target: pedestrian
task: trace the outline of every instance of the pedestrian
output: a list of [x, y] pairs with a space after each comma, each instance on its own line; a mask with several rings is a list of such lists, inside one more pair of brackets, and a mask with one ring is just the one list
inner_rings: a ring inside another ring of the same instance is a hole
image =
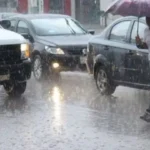
[[[149, 61], [149, 69], [150, 67], [150, 17], [146, 17], [146, 23], [148, 27], [145, 29], [144, 34], [144, 38], [142, 42], [141, 37], [140, 39], [139, 35], [137, 35], [136, 40], [137, 47], [141, 49], [148, 49], [149, 51], [148, 57]], [[147, 122], [150, 122], [150, 104], [149, 107], [146, 111], [144, 115], [140, 117], [141, 119]]]

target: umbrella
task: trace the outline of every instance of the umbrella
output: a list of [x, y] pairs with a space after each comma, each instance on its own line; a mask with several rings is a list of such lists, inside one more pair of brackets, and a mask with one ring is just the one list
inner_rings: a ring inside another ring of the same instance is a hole
[[114, 15], [129, 16], [134, 16], [141, 17], [143, 16], [150, 17], [150, 0], [117, 0], [115, 1], [109, 6], [105, 12], [106, 13], [112, 13]]
[[[150, 0], [117, 0], [115, 1], [109, 6], [105, 12], [106, 13], [112, 13], [114, 15], [129, 16], [136, 16], [138, 17], [138, 21], [139, 23], [139, 17], [144, 17], [142, 16], [150, 17]], [[139, 25], [138, 23], [137, 33], [138, 34]]]

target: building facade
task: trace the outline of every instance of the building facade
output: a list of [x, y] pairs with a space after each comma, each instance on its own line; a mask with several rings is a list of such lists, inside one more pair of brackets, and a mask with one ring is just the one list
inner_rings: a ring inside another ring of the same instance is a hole
[[59, 13], [64, 14], [71, 15], [71, 0], [0, 0], [0, 12], [12, 12], [29, 13]]
[[[28, 13], [51, 13], [64, 14], [71, 15], [71, 0], [23, 0], [19, 0], [23, 2], [22, 3], [26, 3], [23, 1], [25, 1], [28, 3], [27, 10], [28, 8]], [[23, 4], [19, 4], [21, 5]]]
[[105, 17], [102, 17], [101, 14], [108, 6], [109, 4], [113, 2], [113, 0], [0, 0], [0, 12], [10, 12], [29, 13], [49, 13], [66, 14], [71, 16], [75, 18], [82, 23], [89, 24], [99, 24], [103, 26], [107, 24], [108, 24], [115, 19], [117, 18], [110, 15], [109, 15]]
[[[111, 23], [113, 21], [119, 17], [121, 16], [114, 16], [110, 14], [108, 14], [105, 18], [105, 16], [100, 18], [100, 23], [102, 26], [106, 26], [106, 25]], [[103, 13], [107, 8], [114, 0], [100, 0], [100, 9]]]
[[0, 0], [0, 12], [15, 12], [16, 10], [17, 5], [18, 1], [16, 0]]
[[100, 6], [100, 0], [71, 0], [71, 16], [72, 16], [82, 23], [87, 23], [85, 24], [92, 23], [99, 23], [100, 17], [99, 18]]

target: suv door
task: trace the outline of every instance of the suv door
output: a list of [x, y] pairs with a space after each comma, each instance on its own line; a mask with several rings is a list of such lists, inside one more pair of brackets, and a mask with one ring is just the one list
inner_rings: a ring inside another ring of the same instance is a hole
[[[138, 23], [139, 22], [135, 21], [132, 28], [130, 41], [131, 45], [135, 46], [130, 54], [127, 55], [126, 60], [126, 75], [128, 78], [130, 77], [129, 81], [133, 83], [147, 84], [149, 82], [150, 84], [150, 77], [148, 72], [150, 72], [149, 69], [148, 52], [148, 50], [140, 49], [137, 48], [136, 45], [135, 37], [137, 36], [137, 31]], [[147, 27], [145, 23], [140, 22], [139, 25], [139, 29], [138, 33], [141, 38], [144, 39], [144, 31]]]
[[113, 79], [119, 81], [123, 81], [124, 79], [125, 65], [123, 60], [124, 60], [127, 50], [127, 37], [129, 33], [131, 25], [131, 20], [124, 20], [114, 25], [111, 30], [108, 39], [109, 37], [109, 44], [110, 44], [109, 48], [110, 52], [109, 51], [108, 59], [112, 64], [112, 71]]

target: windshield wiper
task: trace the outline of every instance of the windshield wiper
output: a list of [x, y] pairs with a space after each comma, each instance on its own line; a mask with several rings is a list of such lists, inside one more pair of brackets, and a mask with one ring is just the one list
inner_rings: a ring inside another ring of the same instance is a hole
[[73, 34], [77, 34], [76, 33], [70, 25], [68, 20], [66, 19], [65, 19], [67, 24], [70, 28]]

